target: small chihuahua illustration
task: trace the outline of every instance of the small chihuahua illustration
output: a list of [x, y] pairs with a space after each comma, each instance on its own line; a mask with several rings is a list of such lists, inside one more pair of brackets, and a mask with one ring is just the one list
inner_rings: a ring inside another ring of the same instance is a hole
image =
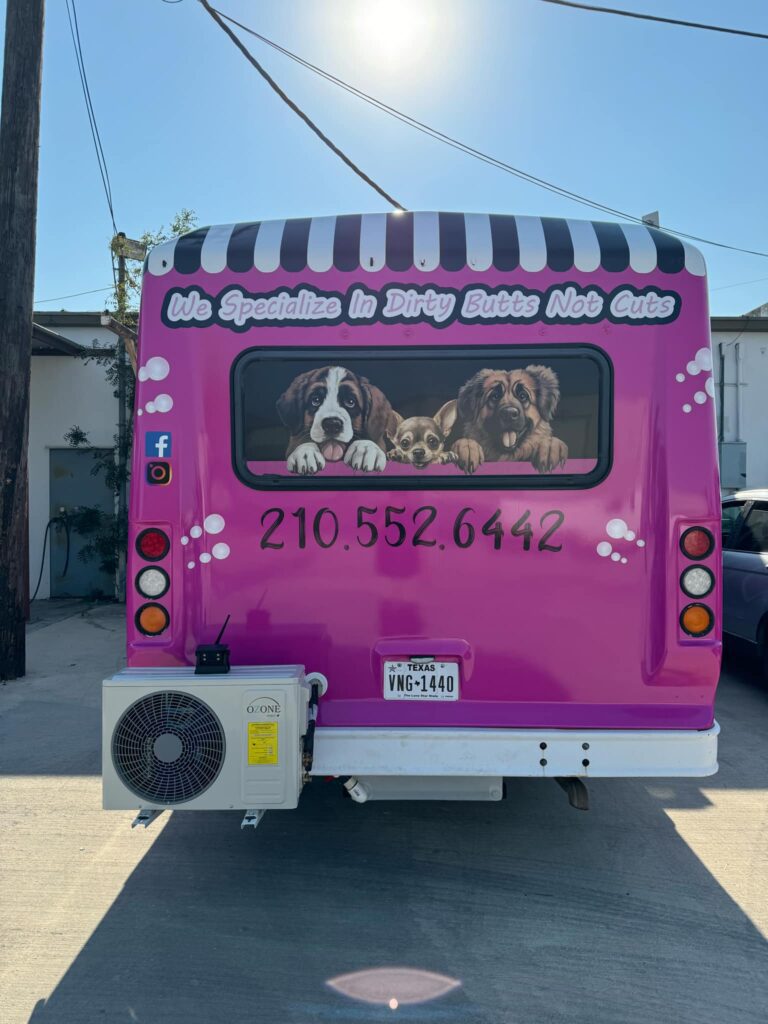
[[394, 448], [386, 454], [389, 460], [409, 464], [418, 469], [423, 469], [431, 465], [440, 465], [458, 462], [457, 454], [444, 450], [446, 440], [455, 422], [457, 414], [456, 401], [448, 401], [433, 417], [423, 416], [414, 416], [403, 420], [397, 413], [399, 421], [395, 433], [387, 432], [387, 437]]

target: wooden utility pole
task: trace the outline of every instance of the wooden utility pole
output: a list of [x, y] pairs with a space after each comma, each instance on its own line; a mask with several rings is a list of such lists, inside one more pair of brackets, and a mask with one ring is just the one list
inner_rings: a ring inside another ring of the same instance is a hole
[[25, 674], [25, 624], [24, 609], [25, 577], [28, 415], [35, 248], [44, 0], [7, 0], [0, 136], [0, 237], [4, 251], [0, 278], [0, 679], [15, 679]]

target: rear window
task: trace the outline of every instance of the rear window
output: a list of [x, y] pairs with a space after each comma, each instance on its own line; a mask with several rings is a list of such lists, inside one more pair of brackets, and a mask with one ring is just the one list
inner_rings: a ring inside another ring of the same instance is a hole
[[232, 372], [234, 466], [241, 480], [255, 487], [305, 489], [430, 488], [494, 488], [591, 487], [606, 475], [611, 461], [611, 366], [605, 354], [592, 346], [548, 346], [544, 347], [337, 349], [284, 348], [250, 349], [238, 356]]

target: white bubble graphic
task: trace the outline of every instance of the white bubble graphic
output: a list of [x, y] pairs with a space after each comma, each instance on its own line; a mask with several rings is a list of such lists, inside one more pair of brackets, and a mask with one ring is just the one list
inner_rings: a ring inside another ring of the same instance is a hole
[[194, 525], [190, 530], [190, 536], [194, 538], [199, 538], [202, 534], [202, 528], [198, 525]]
[[638, 547], [642, 548], [644, 547], [646, 542], [642, 539], [637, 539], [636, 543]]
[[606, 526], [606, 533], [611, 537], [615, 539], [620, 539], [624, 537], [628, 529], [627, 523], [621, 519], [617, 518], [609, 521]]
[[138, 407], [137, 414], [139, 416], [143, 415], [143, 409]]
[[626, 557], [622, 557], [621, 560], [621, 564], [627, 564], [628, 559]]
[[684, 373], [677, 373], [675, 378], [677, 382], [684, 382], [686, 378]]
[[691, 361], [687, 364], [686, 369], [689, 375], [693, 376], [698, 375], [701, 371], [701, 366], [700, 368], [695, 361]]
[[715, 385], [713, 377], [709, 377], [705, 383], [705, 390], [709, 396], [714, 398], [715, 390]]
[[147, 380], [149, 375], [145, 366], [139, 367], [138, 376], [139, 381], [143, 382]]
[[682, 407], [684, 413], [689, 413], [693, 410], [691, 405], [686, 403]]
[[217, 514], [211, 514], [205, 518], [203, 526], [206, 532], [210, 534], [218, 534], [224, 529], [225, 521], [221, 515]]
[[170, 411], [173, 406], [173, 400], [171, 396], [167, 394], [160, 394], [154, 399], [154, 404], [157, 411], [163, 413]]
[[636, 535], [634, 531], [628, 529], [623, 538], [630, 542], [634, 540]]
[[696, 365], [702, 370], [708, 371], [712, 369], [712, 355], [710, 349], [706, 348], [701, 348], [696, 352], [695, 359]]
[[199, 559], [201, 563], [207, 563], [211, 561], [211, 554], [207, 552], [200, 553]]
[[230, 549], [229, 545], [223, 542], [219, 542], [213, 546], [212, 551], [213, 557], [220, 560], [228, 557], [230, 553]]
[[189, 542], [189, 537], [185, 535], [180, 538], [181, 545], [187, 545]]
[[620, 560], [621, 556], [618, 552], [614, 552], [610, 556], [612, 561], [616, 561], [617, 562]]
[[697, 391], [694, 395], [694, 401], [698, 404], [704, 404], [707, 400], [707, 396], [705, 392], [701, 391]]
[[146, 412], [150, 414], [155, 413], [156, 409], [155, 402], [149, 401], [146, 405]]
[[160, 381], [166, 378], [170, 370], [170, 366], [167, 360], [161, 356], [157, 356], [149, 359], [146, 364], [142, 369], [147, 376], [139, 378], [143, 380], [148, 378], [154, 381]]
[[189, 569], [193, 569], [195, 565], [195, 564], [194, 560], [187, 562], [187, 568]]
[[606, 557], [611, 554], [612, 550], [612, 546], [608, 541], [603, 541], [598, 544], [596, 549], [598, 554], [602, 557]]

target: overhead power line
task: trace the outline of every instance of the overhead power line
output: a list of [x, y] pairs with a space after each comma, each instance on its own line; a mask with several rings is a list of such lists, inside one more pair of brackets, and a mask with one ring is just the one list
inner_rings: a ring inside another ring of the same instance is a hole
[[768, 40], [768, 34], [760, 32], [739, 29], [659, 16], [619, 9], [582, 3], [571, 0], [539, 0], [542, 2], [589, 12], [614, 15], [632, 19], [642, 20], [695, 29]]
[[[428, 136], [478, 160], [561, 197], [603, 213], [636, 223], [643, 223], [642, 218], [607, 205], [532, 174], [446, 134], [389, 105], [314, 64], [219, 10], [213, 9], [222, 18], [309, 70], [361, 100]], [[664, 226], [665, 231], [690, 240], [728, 250], [768, 258], [768, 252], [748, 249]]]
[[66, 0], [66, 7], [79, 75], [99, 170], [105, 194], [114, 234], [117, 233], [113, 204], [111, 184], [106, 160], [96, 119], [83, 58], [75, 0]]
[[38, 305], [61, 300], [90, 294], [101, 293], [108, 291], [112, 291], [114, 289], [114, 285], [110, 285], [103, 288], [92, 289], [90, 290], [44, 299], [34, 299], [34, 304]]
[[321, 140], [338, 157], [359, 177], [395, 208], [401, 210], [406, 209], [368, 175], [322, 131], [308, 115], [292, 100], [288, 96], [262, 66], [237, 36], [222, 19], [222, 15], [205, 0], [198, 0], [211, 17], [228, 36], [255, 69], [259, 73], [278, 96], [282, 99]]

